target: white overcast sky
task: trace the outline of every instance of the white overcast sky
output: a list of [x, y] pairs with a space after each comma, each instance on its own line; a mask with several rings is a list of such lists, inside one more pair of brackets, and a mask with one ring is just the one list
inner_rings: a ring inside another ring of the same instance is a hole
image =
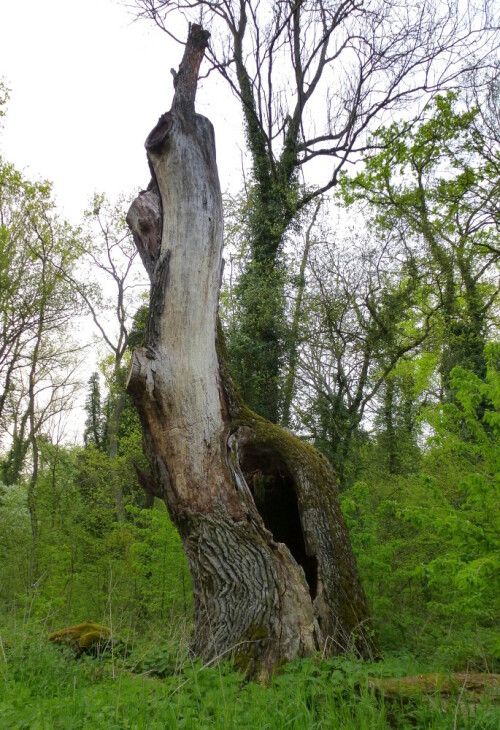
[[[78, 224], [94, 192], [103, 192], [112, 198], [123, 192], [129, 194], [147, 186], [150, 177], [143, 143], [160, 115], [170, 108], [173, 91], [171, 68], [179, 65], [183, 50], [150, 22], [135, 22], [120, 0], [0, 0], [0, 76], [12, 92], [0, 136], [0, 151], [5, 158], [32, 179], [49, 179], [52, 183], [59, 211], [74, 224]], [[196, 109], [210, 118], [215, 125], [218, 163], [222, 189], [236, 192], [241, 184], [241, 146], [244, 140], [238, 105], [214, 75], [199, 84]], [[81, 440], [83, 391], [72, 414], [65, 417], [67, 438]], [[80, 376], [84, 383], [96, 367], [97, 351], [92, 347], [81, 365]], [[79, 327], [79, 338], [90, 339], [91, 325], [83, 320]], [[176, 29], [181, 37], [187, 37], [187, 27]]]
[[[136, 22], [120, 0], [0, 0], [0, 75], [12, 91], [0, 143], [0, 149], [5, 158], [32, 177], [51, 180], [61, 211], [76, 223], [94, 192], [104, 192], [114, 197], [121, 192], [129, 193], [148, 184], [149, 176], [143, 143], [159, 116], [170, 107], [173, 89], [170, 68], [179, 66], [183, 49], [147, 21]], [[202, 83], [197, 100], [197, 110], [211, 118], [216, 130], [218, 160], [222, 189], [238, 189], [241, 177], [241, 154], [238, 146], [244, 142], [238, 106], [214, 75]]]

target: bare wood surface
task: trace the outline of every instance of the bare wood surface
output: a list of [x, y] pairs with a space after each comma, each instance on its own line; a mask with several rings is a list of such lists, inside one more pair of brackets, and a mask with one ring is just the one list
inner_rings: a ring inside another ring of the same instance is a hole
[[197, 76], [209, 34], [192, 24], [179, 72], [175, 76], [175, 93], [170, 111], [162, 115], [145, 142], [153, 178], [148, 190], [134, 202], [127, 216], [152, 283], [145, 345], [134, 352], [127, 387], [139, 411], [152, 472], [180, 534], [190, 567], [195, 603], [194, 651], [209, 660], [233, 652], [242, 666], [253, 673], [270, 672], [279, 662], [320, 649], [333, 654], [366, 639], [363, 629], [367, 611], [338, 498], [334, 477], [325, 459], [300, 440], [249, 411], [238, 396], [226, 367], [221, 331], [217, 332], [218, 300], [222, 266], [223, 223], [222, 200], [216, 164], [214, 131], [209, 120], [194, 111]]

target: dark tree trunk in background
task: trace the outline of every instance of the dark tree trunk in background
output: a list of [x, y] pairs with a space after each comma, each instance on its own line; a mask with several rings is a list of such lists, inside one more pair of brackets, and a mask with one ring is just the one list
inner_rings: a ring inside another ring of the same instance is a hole
[[329, 655], [357, 645], [362, 653], [370, 653], [365, 633], [367, 607], [340, 507], [335, 479], [325, 459], [305, 443], [248, 410], [233, 386], [226, 364], [225, 352], [217, 317], [222, 261], [222, 204], [216, 163], [214, 133], [210, 122], [194, 110], [198, 73], [209, 35], [198, 25], [192, 25], [181, 65], [174, 81], [175, 93], [171, 110], [162, 116], [145, 143], [154, 180], [132, 205], [127, 218], [151, 281], [150, 311], [145, 345], [134, 352], [128, 387], [142, 419], [145, 446], [158, 488], [181, 535], [190, 566], [195, 602], [193, 650], [207, 660], [232, 651], [244, 669], [264, 675], [281, 661], [308, 654], [318, 649]]

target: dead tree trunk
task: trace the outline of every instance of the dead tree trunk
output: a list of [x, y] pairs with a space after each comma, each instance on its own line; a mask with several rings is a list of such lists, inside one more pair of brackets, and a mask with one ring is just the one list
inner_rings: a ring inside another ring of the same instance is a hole
[[227, 371], [221, 332], [216, 329], [222, 262], [222, 204], [215, 155], [214, 129], [208, 119], [195, 113], [194, 104], [199, 69], [210, 34], [193, 24], [178, 73], [174, 75], [175, 94], [171, 110], [163, 115], [145, 142], [152, 174], [151, 185], [133, 202], [127, 218], [151, 281], [150, 311], [145, 344], [134, 352], [127, 388], [141, 415], [146, 450], [162, 496], [180, 533], [190, 566], [195, 602], [193, 650], [207, 660], [232, 651], [243, 666], [255, 673], [267, 672], [282, 661], [319, 650], [334, 654], [358, 643], [364, 653], [369, 649], [364, 629], [368, 611], [339, 503], [334, 476], [325, 459], [307, 444], [249, 411], [240, 398]]

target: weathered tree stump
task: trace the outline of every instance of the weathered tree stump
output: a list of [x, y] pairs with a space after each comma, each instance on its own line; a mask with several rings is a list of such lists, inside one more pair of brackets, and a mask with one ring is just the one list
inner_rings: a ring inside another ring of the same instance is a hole
[[191, 26], [181, 66], [174, 80], [175, 92], [171, 110], [162, 116], [145, 142], [153, 178], [149, 186], [133, 203], [127, 218], [143, 261], [151, 279], [149, 318], [144, 346], [134, 351], [127, 388], [140, 414], [147, 453], [155, 482], [179, 531], [190, 566], [195, 604], [193, 650], [207, 660], [232, 652], [244, 667], [258, 673], [271, 671], [278, 663], [319, 650], [331, 655], [355, 646], [364, 654], [370, 653], [370, 641], [365, 630], [368, 612], [340, 506], [334, 475], [326, 460], [309, 445], [251, 412], [239, 398], [227, 368], [221, 330], [217, 331], [218, 301], [222, 268], [223, 220], [221, 195], [216, 164], [214, 130], [209, 120], [195, 112], [194, 105], [199, 68], [210, 35], [198, 25]]

